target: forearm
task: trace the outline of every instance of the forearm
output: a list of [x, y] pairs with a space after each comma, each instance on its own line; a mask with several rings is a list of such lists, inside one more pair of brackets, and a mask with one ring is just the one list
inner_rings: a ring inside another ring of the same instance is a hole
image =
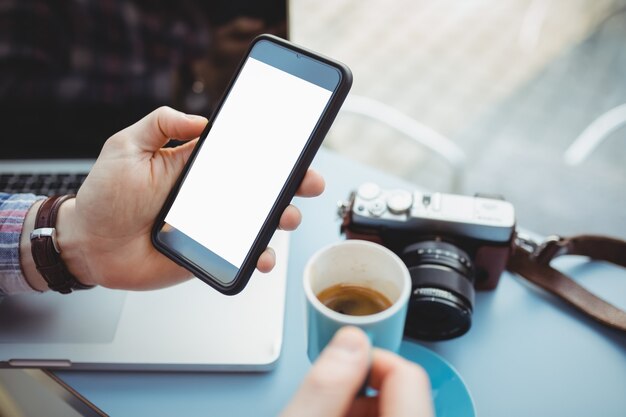
[[14, 194], [0, 193], [0, 293], [8, 295], [36, 291], [29, 284], [24, 275], [21, 263], [21, 256], [20, 245], [23, 234], [25, 228], [24, 224], [28, 213], [33, 205], [37, 205], [39, 200], [43, 199], [44, 197], [31, 194]]

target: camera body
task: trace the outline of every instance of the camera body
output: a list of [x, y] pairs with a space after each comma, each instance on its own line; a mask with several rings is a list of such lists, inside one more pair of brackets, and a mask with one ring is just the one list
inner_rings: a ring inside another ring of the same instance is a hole
[[476, 196], [476, 197], [398, 189], [384, 190], [374, 183], [365, 183], [351, 194], [348, 201], [340, 205], [339, 213], [343, 220], [341, 230], [347, 237], [372, 241], [384, 245], [399, 255], [408, 266], [413, 282], [413, 291], [404, 335], [422, 339], [436, 340], [456, 337], [466, 332], [470, 328], [474, 301], [474, 289], [490, 290], [496, 287], [510, 255], [515, 229], [515, 214], [512, 204], [500, 199]]

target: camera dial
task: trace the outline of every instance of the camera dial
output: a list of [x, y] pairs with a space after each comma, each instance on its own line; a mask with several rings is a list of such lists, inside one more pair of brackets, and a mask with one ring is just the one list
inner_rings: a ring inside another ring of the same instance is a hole
[[457, 337], [465, 333], [470, 327], [474, 301], [474, 269], [470, 258], [466, 252], [453, 244], [437, 240], [426, 240], [409, 245], [402, 252], [401, 258], [406, 264], [410, 272], [413, 288], [405, 330], [405, 334], [418, 339], [433, 340], [442, 340]]

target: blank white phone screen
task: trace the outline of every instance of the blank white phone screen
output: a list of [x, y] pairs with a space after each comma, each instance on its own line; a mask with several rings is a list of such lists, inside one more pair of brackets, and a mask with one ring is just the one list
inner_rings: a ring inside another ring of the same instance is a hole
[[165, 218], [167, 223], [238, 268], [242, 265], [245, 258], [326, 106], [331, 96], [331, 91], [253, 58], [249, 57], [238, 76], [180, 189], [177, 197]]

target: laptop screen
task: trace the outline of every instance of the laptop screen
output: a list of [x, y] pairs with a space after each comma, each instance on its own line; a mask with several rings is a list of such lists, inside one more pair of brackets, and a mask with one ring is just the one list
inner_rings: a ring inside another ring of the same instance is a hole
[[287, 0], [222, 0], [212, 1], [144, 0], [100, 2], [94, 0], [75, 3], [41, 1], [40, 8], [19, 8], [20, 2], [0, 10], [0, 93], [0, 119], [2, 126], [0, 159], [96, 158], [107, 137], [135, 122], [159, 106], [168, 105], [182, 111], [208, 116], [225, 88], [250, 40], [259, 33], [268, 32], [287, 38]]

